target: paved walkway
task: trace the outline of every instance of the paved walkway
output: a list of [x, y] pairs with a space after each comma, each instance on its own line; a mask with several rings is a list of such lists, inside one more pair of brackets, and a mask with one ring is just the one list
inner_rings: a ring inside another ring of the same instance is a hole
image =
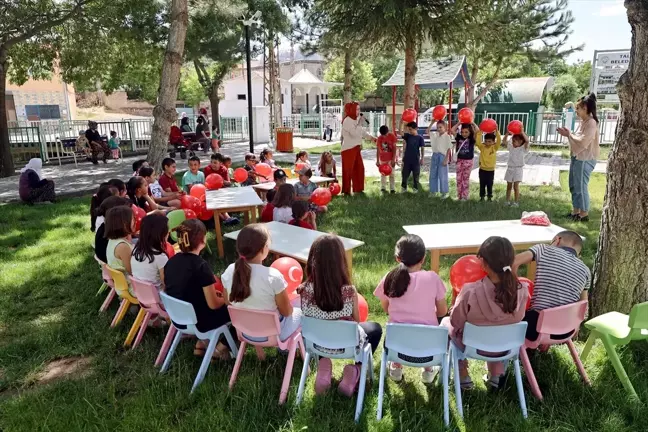
[[[111, 160], [106, 164], [93, 165], [89, 162], [80, 162], [77, 168], [74, 164], [48, 165], [43, 168], [44, 177], [55, 181], [57, 196], [78, 196], [94, 192], [99, 184], [114, 178], [128, 179], [132, 173], [132, 163], [145, 156], [126, 157], [121, 164]], [[533, 152], [527, 155], [523, 183], [530, 186], [551, 185], [559, 188], [559, 175], [560, 171], [569, 169], [569, 161], [561, 158], [558, 154], [549, 156]], [[0, 203], [19, 201], [17, 188], [18, 176], [0, 179]], [[246, 143], [226, 144], [221, 151], [231, 157], [234, 163], [243, 162], [245, 154], [250, 150]], [[375, 150], [362, 150], [367, 177], [379, 177], [380, 175], [375, 164], [376, 160]], [[495, 183], [503, 183], [508, 152], [500, 150], [497, 154], [497, 165], [495, 176]], [[309, 148], [325, 145], [322, 140], [295, 138], [295, 148]], [[294, 163], [294, 154], [275, 153], [275, 160], [283, 162]], [[474, 165], [470, 181], [478, 183], [478, 155], [474, 160]], [[595, 172], [606, 172], [607, 162], [598, 162]], [[177, 159], [179, 170], [186, 170], [186, 160]], [[319, 163], [319, 155], [311, 155], [311, 161], [314, 167]], [[429, 172], [429, 153], [422, 171]], [[266, 145], [255, 146], [255, 154], [259, 154]], [[341, 175], [341, 165], [340, 156], [336, 156], [338, 164], [338, 175]], [[450, 166], [450, 177], [455, 178], [454, 167]], [[203, 161], [208, 160], [208, 156], [199, 154]], [[397, 182], [400, 178], [399, 167], [397, 169]]]

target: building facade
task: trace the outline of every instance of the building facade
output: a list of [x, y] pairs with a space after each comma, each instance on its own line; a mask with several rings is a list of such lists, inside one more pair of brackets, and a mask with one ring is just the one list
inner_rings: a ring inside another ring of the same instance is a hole
[[74, 87], [62, 81], [58, 74], [54, 74], [50, 80], [29, 80], [24, 84], [19, 86], [7, 81], [6, 94], [6, 108], [9, 121], [67, 120], [74, 120], [76, 116], [76, 97]]

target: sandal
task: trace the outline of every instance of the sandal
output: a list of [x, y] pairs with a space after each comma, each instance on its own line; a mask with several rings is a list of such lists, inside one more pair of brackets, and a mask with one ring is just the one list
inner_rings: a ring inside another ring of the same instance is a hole
[[471, 390], [474, 388], [474, 384], [469, 376], [464, 378], [460, 378], [460, 386], [462, 390]]
[[338, 389], [340, 392], [348, 397], [352, 397], [355, 392], [359, 382], [360, 376], [360, 366], [355, 364], [349, 364], [344, 367], [342, 379], [338, 387]]

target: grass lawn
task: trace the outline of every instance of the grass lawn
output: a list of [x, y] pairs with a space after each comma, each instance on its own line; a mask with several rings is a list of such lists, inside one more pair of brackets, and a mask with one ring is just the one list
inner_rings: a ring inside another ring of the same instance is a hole
[[[227, 387], [234, 361], [213, 363], [203, 383], [192, 396], [188, 395], [200, 361], [192, 355], [193, 342], [183, 340], [167, 374], [161, 376], [153, 365], [166, 331], [150, 328], [140, 346], [133, 351], [121, 348], [134, 316], [129, 314], [117, 329], [108, 328], [117, 304], [104, 315], [96, 313], [104, 298], [94, 296], [102, 280], [90, 246], [92, 234], [89, 230], [89, 197], [65, 199], [53, 206], [29, 207], [18, 204], [0, 205], [0, 431], [113, 431], [190, 431], [207, 430], [240, 431], [308, 430], [327, 431], [437, 431], [443, 429], [441, 388], [423, 386], [418, 370], [407, 370], [403, 384], [387, 383], [383, 420], [376, 423], [377, 383], [369, 387], [360, 424], [353, 423], [355, 403], [333, 391], [321, 397], [313, 396], [314, 373], [308, 379], [305, 399], [299, 408], [294, 403], [302, 361], [296, 360], [287, 405], [277, 405], [285, 358], [273, 352], [261, 363], [249, 350], [234, 390], [229, 393]], [[584, 387], [565, 347], [554, 348], [536, 358], [534, 368], [546, 400], [540, 403], [526, 390], [530, 418], [523, 422], [513, 379], [502, 393], [488, 393], [480, 378], [485, 372], [482, 362], [472, 362], [472, 376], [477, 388], [464, 394], [465, 421], [460, 421], [451, 395], [451, 431], [643, 431], [648, 423], [648, 410], [628, 399], [600, 343], [596, 344], [585, 366], [594, 386]], [[470, 203], [432, 199], [423, 194], [380, 196], [375, 179], [370, 179], [367, 196], [335, 199], [320, 225], [321, 229], [367, 242], [354, 253], [354, 283], [370, 304], [370, 318], [384, 324], [387, 318], [371, 294], [382, 276], [393, 266], [393, 246], [407, 224], [513, 219], [520, 217], [520, 209], [505, 207], [501, 202], [477, 203], [477, 185], [472, 185]], [[593, 265], [606, 177], [596, 174], [592, 176], [593, 207], [591, 223], [579, 226], [560, 217], [570, 209], [566, 173], [561, 174], [562, 189], [523, 187], [523, 209], [544, 209], [557, 224], [576, 230], [588, 239], [582, 256], [588, 265]], [[621, 360], [642, 401], [648, 401], [648, 343], [635, 343], [620, 351]], [[53, 360], [85, 358], [88, 362], [67, 376], [47, 382]], [[226, 260], [207, 257], [216, 274], [222, 272], [235, 256], [232, 242], [226, 240]], [[444, 257], [441, 262], [441, 276], [447, 281], [450, 267], [456, 257]], [[337, 361], [335, 375], [339, 378], [343, 364]], [[503, 186], [496, 185], [496, 196], [503, 197]], [[374, 373], [378, 378], [379, 348]], [[217, 249], [211, 236], [212, 251]]]

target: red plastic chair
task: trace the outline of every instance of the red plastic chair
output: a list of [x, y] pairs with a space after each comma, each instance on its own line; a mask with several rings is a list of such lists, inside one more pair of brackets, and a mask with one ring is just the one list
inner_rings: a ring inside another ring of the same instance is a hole
[[[228, 308], [232, 324], [236, 328], [238, 337], [241, 342], [229, 384], [230, 391], [233, 388], [248, 344], [255, 346], [258, 358], [264, 361], [265, 355], [263, 348], [268, 347], [276, 347], [283, 350], [288, 350], [288, 357], [279, 399], [279, 404], [283, 404], [287, 397], [296, 351], [299, 346], [301, 357], [305, 359], [305, 349], [301, 334], [301, 328], [298, 329], [283, 342], [278, 338], [281, 332], [278, 312], [251, 310], [229, 306]], [[262, 339], [264, 341], [256, 341], [249, 338]]]
[[526, 340], [524, 345], [520, 351], [520, 355], [527, 378], [533, 394], [538, 399], [542, 401], [543, 397], [526, 352], [526, 348], [536, 349], [541, 345], [550, 345], [567, 344], [568, 348], [580, 374], [587, 385], [591, 385], [590, 381], [577, 352], [572, 339], [574, 332], [569, 337], [562, 339], [552, 339], [550, 335], [556, 335], [565, 334], [577, 331], [584, 320], [587, 309], [587, 301], [583, 300], [575, 303], [540, 311], [536, 329], [539, 334], [537, 340], [533, 341]]
[[[144, 315], [141, 321], [139, 330], [131, 349], [137, 347], [141, 341], [151, 319], [160, 316], [169, 320], [169, 316], [165, 310], [161, 302], [158, 290], [153, 284], [129, 276], [132, 288], [139, 302], [141, 308], [138, 315]], [[168, 333], [165, 342], [169, 339]], [[136, 322], [140, 321], [138, 318]]]

